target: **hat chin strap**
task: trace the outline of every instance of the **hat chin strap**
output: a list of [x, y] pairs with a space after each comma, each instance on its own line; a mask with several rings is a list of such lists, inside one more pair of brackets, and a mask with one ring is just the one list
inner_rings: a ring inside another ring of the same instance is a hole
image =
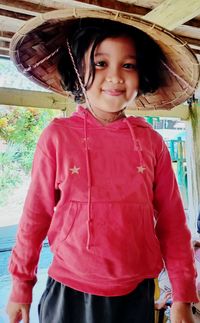
[[71, 49], [68, 39], [66, 41], [67, 47], [72, 63], [73, 66], [77, 77], [83, 93], [85, 98], [86, 104], [87, 104], [89, 108], [90, 107], [90, 103], [88, 98], [86, 90], [81, 78], [78, 70], [75, 63], [73, 55]]

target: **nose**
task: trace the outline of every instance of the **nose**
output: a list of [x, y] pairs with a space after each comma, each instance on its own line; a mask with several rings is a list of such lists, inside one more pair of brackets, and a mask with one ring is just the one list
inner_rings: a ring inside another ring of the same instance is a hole
[[108, 76], [106, 79], [107, 82], [112, 82], [114, 84], [123, 84], [123, 80], [115, 77], [109, 78]]
[[112, 68], [112, 69], [110, 68], [107, 74], [106, 79], [107, 82], [115, 84], [120, 84], [124, 83], [124, 81], [122, 77], [120, 75], [119, 70], [118, 72], [117, 68]]

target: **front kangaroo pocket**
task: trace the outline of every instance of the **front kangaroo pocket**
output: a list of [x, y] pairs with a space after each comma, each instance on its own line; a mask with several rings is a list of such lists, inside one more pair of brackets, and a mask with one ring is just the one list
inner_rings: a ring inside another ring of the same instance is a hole
[[77, 249], [82, 250], [80, 249], [85, 249], [87, 241], [87, 204], [74, 201], [71, 201], [69, 205], [65, 210], [62, 215], [60, 214], [59, 216], [63, 216], [63, 220], [62, 225], [60, 228], [59, 239], [58, 239], [56, 251], [64, 260], [66, 256], [66, 249], [70, 246]]
[[77, 208], [77, 203], [71, 202], [70, 202], [69, 207], [65, 212], [63, 220], [63, 225], [61, 230], [60, 239], [59, 238], [60, 242], [61, 243], [67, 239], [73, 227], [76, 220], [77, 212], [78, 206]]
[[[115, 261], [116, 259], [122, 263], [127, 264], [129, 268], [141, 268], [141, 261], [145, 264], [146, 259], [145, 253], [151, 254], [150, 257], [155, 253], [160, 253], [159, 246], [154, 230], [153, 217], [153, 211], [151, 207], [138, 204], [128, 203], [92, 203], [91, 216], [92, 220], [90, 244], [91, 248], [91, 252], [102, 257]], [[147, 261], [149, 263], [149, 255]], [[149, 246], [151, 243], [151, 249]]]
[[154, 231], [153, 212], [151, 206], [131, 203], [105, 202], [92, 202], [89, 209], [87, 203], [71, 202], [63, 217], [63, 224], [56, 247], [57, 255], [64, 260], [67, 258], [73, 260], [79, 255], [85, 254], [88, 257], [96, 257], [100, 260], [105, 261], [111, 268], [114, 264], [118, 264], [118, 273], [125, 274], [130, 277], [133, 271], [140, 272], [143, 267], [145, 272], [147, 268], [154, 269], [156, 260], [157, 266], [160, 265], [160, 250], [158, 241]]

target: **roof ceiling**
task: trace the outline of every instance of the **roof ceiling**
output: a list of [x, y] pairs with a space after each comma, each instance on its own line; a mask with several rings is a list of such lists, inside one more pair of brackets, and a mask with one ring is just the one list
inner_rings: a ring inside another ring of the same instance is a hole
[[41, 13], [57, 9], [72, 7], [108, 8], [136, 14], [161, 25], [171, 30], [186, 41], [192, 49], [200, 62], [200, 1], [198, 0], [146, 0], [123, 0], [119, 1], [111, 0], [83, 0], [79, 1], [65, 0], [33, 0], [29, 1], [15, 0], [0, 0], [0, 56], [9, 57], [9, 46], [12, 36], [24, 23], [28, 19]]

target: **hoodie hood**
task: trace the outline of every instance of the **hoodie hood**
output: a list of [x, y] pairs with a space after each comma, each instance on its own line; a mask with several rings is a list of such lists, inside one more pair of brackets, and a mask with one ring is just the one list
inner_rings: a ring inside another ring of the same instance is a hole
[[74, 118], [76, 125], [79, 118], [84, 119], [87, 114], [87, 120], [88, 126], [97, 127], [106, 127], [114, 130], [115, 129], [127, 129], [127, 125], [126, 123], [127, 119], [128, 119], [132, 127], [152, 128], [152, 126], [146, 122], [144, 118], [140, 117], [129, 116], [129, 117], [124, 116], [124, 118], [122, 118], [107, 124], [108, 125], [102, 125], [92, 114], [89, 110], [80, 105], [78, 105], [76, 110], [77, 111], [73, 112], [72, 117]]

